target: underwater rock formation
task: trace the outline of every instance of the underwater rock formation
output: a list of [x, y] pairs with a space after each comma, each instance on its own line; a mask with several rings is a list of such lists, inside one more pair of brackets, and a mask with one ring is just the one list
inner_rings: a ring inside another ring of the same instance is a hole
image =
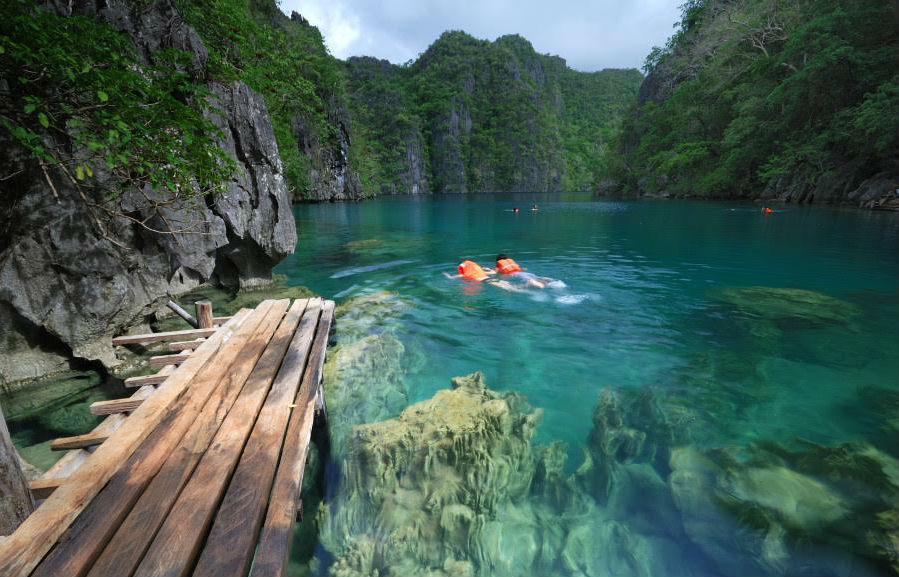
[[[488, 575], [509, 576], [527, 574], [621, 575], [692, 574], [670, 533], [680, 533], [678, 516], [663, 479], [646, 463], [623, 463], [615, 473], [622, 481], [603, 507], [572, 477], [563, 477], [565, 449], [560, 443], [534, 449], [530, 442], [541, 414], [515, 393], [498, 393], [487, 388], [480, 372], [452, 379], [452, 389], [439, 391], [433, 398], [408, 407], [395, 419], [355, 427], [347, 443], [344, 478], [335, 501], [320, 508], [321, 542], [337, 557], [330, 574], [340, 576], [373, 575]], [[655, 438], [663, 438], [651, 426], [648, 433], [622, 425], [640, 419], [621, 416], [614, 396], [608, 392], [597, 411], [603, 431], [594, 434], [596, 459], [615, 458], [614, 438], [641, 438], [630, 456], [653, 460]], [[647, 502], [643, 524], [634, 503]], [[591, 465], [580, 469], [584, 478], [592, 478]]]
[[[876, 573], [876, 565], [898, 572], [897, 527], [889, 523], [896, 513], [896, 500], [899, 495], [899, 462], [868, 445], [850, 444], [827, 447], [805, 442], [800, 450], [791, 450], [772, 443], [751, 445], [739, 451], [718, 449], [702, 451], [692, 447], [678, 447], [671, 452], [669, 485], [675, 502], [681, 513], [686, 533], [718, 566], [725, 575], [740, 575], [748, 573], [815, 575], [856, 571], [867, 563], [854, 555], [866, 557], [870, 565], [862, 572]], [[846, 553], [841, 556], [822, 554], [822, 544]]]
[[814, 291], [799, 289], [763, 287], [728, 288], [718, 296], [721, 301], [760, 318], [774, 321], [797, 320], [818, 324], [833, 323], [848, 323], [856, 317], [860, 311], [855, 305]]
[[352, 426], [364, 423], [369, 423], [395, 417], [408, 403], [408, 396], [404, 381], [403, 357], [407, 350], [393, 332], [393, 319], [409, 307], [409, 302], [383, 291], [353, 298], [338, 306], [336, 312], [334, 344], [329, 350], [323, 372], [323, 383], [329, 411], [340, 416], [331, 423], [330, 432], [335, 451], [341, 452], [346, 438]]

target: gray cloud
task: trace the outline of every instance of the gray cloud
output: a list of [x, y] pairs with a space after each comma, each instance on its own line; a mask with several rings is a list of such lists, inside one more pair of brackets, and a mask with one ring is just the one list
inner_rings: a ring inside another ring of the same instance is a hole
[[673, 31], [673, 24], [679, 17], [679, 6], [684, 0], [413, 0], [281, 0], [281, 9], [287, 13], [296, 10], [320, 29], [332, 54], [340, 59], [356, 55], [369, 55], [400, 63], [415, 58], [445, 30], [463, 30], [477, 37], [493, 40], [500, 35], [518, 33], [530, 40], [538, 52], [556, 54], [566, 59], [570, 67], [587, 71], [605, 68], [640, 67], [652, 46], [663, 44]]

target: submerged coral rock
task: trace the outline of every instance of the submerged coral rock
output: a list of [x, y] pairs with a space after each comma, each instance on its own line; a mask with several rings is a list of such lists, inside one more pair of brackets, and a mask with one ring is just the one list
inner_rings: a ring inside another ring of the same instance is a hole
[[719, 296], [720, 300], [750, 314], [766, 319], [775, 320], [802, 320], [813, 323], [847, 323], [859, 314], [859, 309], [853, 304], [810, 290], [787, 288], [756, 287], [726, 289]]
[[[529, 566], [540, 551], [532, 529], [535, 523], [529, 510], [515, 512], [514, 503], [527, 497], [536, 464], [529, 442], [541, 414], [512, 394], [500, 394], [487, 388], [480, 373], [452, 379], [452, 389], [439, 391], [433, 398], [408, 407], [395, 419], [356, 427], [349, 442], [343, 491], [344, 503], [333, 513], [323, 508], [323, 541], [334, 551], [342, 551], [337, 564], [347, 576], [350, 568], [363, 574], [372, 574], [366, 559], [378, 559], [380, 574], [403, 574], [400, 568], [424, 575], [451, 568], [453, 573], [465, 574], [470, 564], [494, 568], [500, 574], [517, 574], [522, 566]], [[374, 552], [371, 556], [359, 554], [367, 540], [373, 542]], [[495, 519], [502, 509], [508, 517], [500, 524]], [[454, 561], [445, 567], [447, 558]]]
[[844, 568], [867, 563], [854, 555], [866, 557], [869, 562], [895, 568], [897, 557], [897, 525], [883, 522], [893, 517], [899, 492], [899, 465], [896, 460], [867, 445], [851, 444], [828, 447], [805, 443], [802, 450], [790, 450], [772, 443], [752, 445], [738, 452], [715, 450], [701, 452], [691, 447], [680, 447], [671, 452], [669, 485], [675, 502], [681, 513], [686, 534], [728, 575], [752, 573], [797, 574], [817, 574], [833, 570], [834, 559], [822, 560], [814, 543], [828, 543], [845, 551]]

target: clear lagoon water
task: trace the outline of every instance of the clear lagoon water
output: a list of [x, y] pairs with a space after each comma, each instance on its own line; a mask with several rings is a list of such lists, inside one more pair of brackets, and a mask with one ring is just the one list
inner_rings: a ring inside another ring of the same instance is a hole
[[[404, 346], [402, 377], [410, 403], [429, 399], [455, 376], [482, 370], [490, 389], [520, 393], [543, 413], [533, 444], [566, 443], [566, 475], [582, 465], [599, 392], [653, 390], [663, 401], [667, 395], [686, 396], [695, 414], [688, 425], [692, 446], [700, 451], [773, 442], [788, 448], [805, 441], [831, 448], [847, 442], [876, 446], [890, 469], [899, 451], [899, 215], [820, 207], [784, 206], [764, 215], [757, 204], [676, 201], [612, 202], [578, 194], [388, 197], [362, 203], [298, 205], [294, 208], [299, 238], [296, 252], [276, 267], [289, 281], [341, 302], [386, 290], [409, 303], [391, 323], [391, 332]], [[801, 567], [831, 574], [879, 574], [884, 566], [856, 560], [853, 545], [825, 543], [791, 553], [790, 565], [740, 563], [749, 552], [732, 550], [735, 565], [723, 565], [692, 539], [672, 538], [685, 557], [682, 574], [757, 574], [761, 567], [772, 574]], [[463, 258], [489, 266], [501, 251], [533, 273], [563, 280], [567, 288], [509, 292], [490, 285], [445, 278]], [[758, 482], [756, 504], [774, 493], [794, 490], [789, 481]], [[722, 532], [750, 530], [736, 512], [733, 524], [719, 527]], [[802, 289], [797, 305], [776, 289]], [[575, 574], [570, 563], [556, 562], [552, 572]], [[814, 507], [799, 498], [792, 510]], [[600, 557], [608, 543], [595, 542]], [[489, 568], [474, 566], [478, 574], [490, 574]], [[802, 554], [816, 558], [803, 566]], [[788, 514], [772, 505], [775, 516]]]
[[[342, 304], [330, 355], [344, 368], [326, 373], [326, 387], [348, 392], [344, 399], [330, 398], [332, 452], [323, 486], [306, 487], [306, 518], [295, 534], [291, 575], [516, 575], [896, 575], [899, 563], [899, 215], [837, 208], [785, 206], [766, 216], [756, 204], [669, 201], [611, 202], [580, 194], [387, 197], [362, 203], [296, 205], [298, 248], [274, 272]], [[346, 441], [352, 426], [396, 418], [406, 406], [430, 400], [456, 376], [481, 371], [490, 390], [518, 394], [543, 413], [530, 442], [533, 462], [495, 439], [489, 475], [459, 481], [468, 471], [397, 471], [391, 510], [369, 502], [384, 479], [346, 479], [346, 470], [367, 471]], [[9, 420], [14, 440], [26, 458], [45, 468], [58, 456], [47, 449], [50, 438], [88, 431], [97, 421], [86, 413], [90, 401], [123, 394], [120, 385], [88, 377], [37, 413], [27, 391], [2, 400], [20, 416]], [[563, 280], [566, 288], [509, 292], [491, 285], [446, 278], [463, 258], [490, 266], [502, 251], [533, 273]], [[533, 474], [525, 493], [471, 496], [472, 483]], [[461, 485], [443, 495], [447, 502], [416, 505], [417, 492], [432, 491], [442, 475]], [[545, 454], [553, 446], [559, 471], [550, 491]], [[603, 398], [618, 398], [620, 414], [598, 410]], [[520, 470], [495, 473], [510, 463]]]

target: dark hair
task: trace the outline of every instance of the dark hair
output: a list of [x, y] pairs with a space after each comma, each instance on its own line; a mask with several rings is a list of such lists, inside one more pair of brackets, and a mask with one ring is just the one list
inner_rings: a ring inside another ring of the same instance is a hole
[[496, 260], [497, 262], [501, 260], [508, 259], [509, 257], [503, 253], [500, 253], [496, 258]]

